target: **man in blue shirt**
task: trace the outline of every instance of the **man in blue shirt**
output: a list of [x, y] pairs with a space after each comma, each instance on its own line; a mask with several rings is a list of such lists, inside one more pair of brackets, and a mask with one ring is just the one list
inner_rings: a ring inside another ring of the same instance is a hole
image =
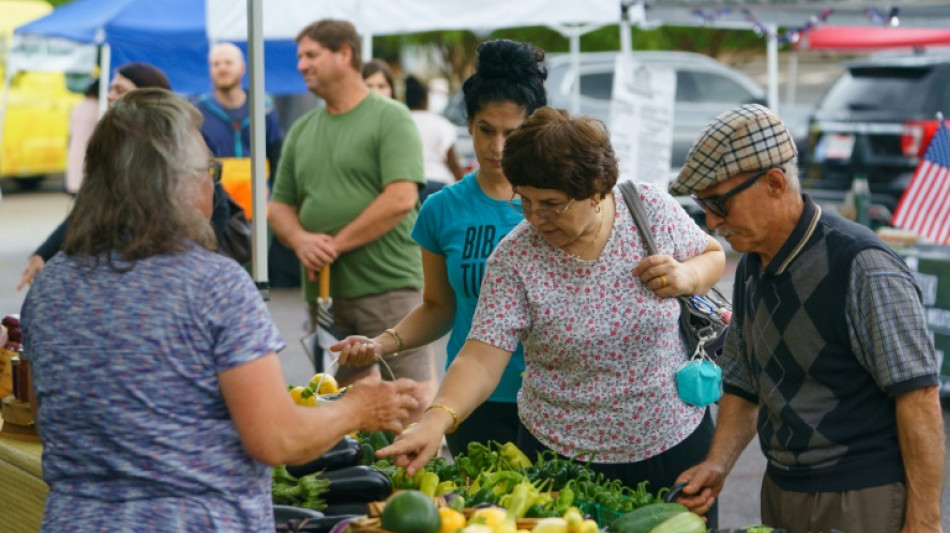
[[[209, 55], [209, 71], [214, 90], [210, 93], [202, 94], [192, 101], [204, 117], [201, 132], [207, 144], [217, 158], [250, 158], [250, 110], [248, 94], [241, 84], [246, 70], [243, 53], [236, 45], [226, 42], [215, 45]], [[269, 271], [273, 287], [293, 287], [299, 285], [299, 264], [295, 255], [275, 239], [270, 245], [269, 256]], [[271, 172], [276, 168], [283, 140], [283, 132], [271, 101], [268, 97], [265, 102], [266, 109], [265, 124], [266, 156]], [[239, 179], [237, 185], [228, 175], [229, 169], [233, 173], [237, 168], [226, 162], [224, 169], [223, 184], [235, 201], [248, 211], [250, 207], [250, 186], [248, 181]], [[269, 172], [268, 187], [272, 183]]]

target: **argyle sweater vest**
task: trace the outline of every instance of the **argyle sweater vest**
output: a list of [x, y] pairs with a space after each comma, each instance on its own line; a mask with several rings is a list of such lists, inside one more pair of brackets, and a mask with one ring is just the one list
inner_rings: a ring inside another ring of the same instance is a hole
[[755, 380], [759, 398], [750, 398], [749, 394], [728, 386], [725, 390], [759, 404], [758, 431], [760, 444], [768, 460], [767, 474], [784, 490], [810, 492], [855, 490], [903, 480], [904, 473], [897, 435], [894, 400], [881, 390], [852, 352], [845, 311], [851, 264], [859, 252], [872, 246], [890, 251], [870, 230], [832, 214], [822, 213], [810, 236], [802, 237], [801, 249], [782, 270], [762, 269], [758, 255], [745, 254], [737, 267], [734, 303], [737, 311], [733, 326], [740, 328], [739, 349]]

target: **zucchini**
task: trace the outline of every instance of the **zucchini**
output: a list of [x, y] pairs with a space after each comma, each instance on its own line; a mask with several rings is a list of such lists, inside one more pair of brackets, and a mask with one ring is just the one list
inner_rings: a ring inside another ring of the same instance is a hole
[[363, 453], [360, 446], [359, 441], [346, 435], [342, 440], [337, 443], [334, 447], [316, 459], [302, 465], [287, 465], [287, 470], [289, 474], [295, 477], [301, 477], [325, 470], [330, 471], [357, 465]]
[[641, 507], [618, 518], [608, 526], [607, 531], [613, 533], [650, 533], [652, 529], [675, 515], [688, 512], [685, 506], [675, 503], [657, 503]]
[[690, 512], [685, 512], [674, 515], [653, 528], [648, 533], [706, 533], [707, 530], [705, 521], [700, 516]]
[[329, 482], [329, 487], [324, 497], [328, 504], [359, 503], [384, 500], [392, 494], [392, 484], [389, 477], [372, 467], [358, 465], [332, 471], [325, 472], [319, 476]]

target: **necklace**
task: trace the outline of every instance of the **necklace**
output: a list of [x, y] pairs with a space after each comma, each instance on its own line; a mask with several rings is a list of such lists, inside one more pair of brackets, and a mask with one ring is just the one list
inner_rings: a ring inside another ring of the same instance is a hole
[[604, 216], [604, 209], [599, 210], [599, 222], [597, 231], [591, 241], [580, 254], [574, 254], [568, 251], [567, 253], [578, 260], [586, 262], [592, 262], [597, 260], [599, 258], [586, 259], [590, 251], [598, 241], [603, 228]]

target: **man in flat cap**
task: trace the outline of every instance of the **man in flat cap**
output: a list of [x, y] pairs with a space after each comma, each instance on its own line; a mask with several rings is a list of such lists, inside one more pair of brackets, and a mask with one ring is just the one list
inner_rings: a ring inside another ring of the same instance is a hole
[[683, 473], [677, 481], [688, 481], [680, 502], [701, 514], [712, 505], [737, 459], [756, 433], [768, 462], [761, 492], [762, 522], [794, 533], [843, 531], [856, 532], [941, 531], [940, 502], [945, 445], [938, 390], [938, 361], [925, 325], [919, 288], [908, 266], [868, 229], [822, 209], [799, 189], [796, 148], [780, 118], [762, 105], [743, 105], [720, 115], [708, 125], [691, 150], [684, 168], [669, 189], [675, 194], [690, 194], [705, 211], [708, 226], [727, 240], [736, 251], [743, 252], [735, 274], [733, 320], [719, 364], [723, 370], [724, 395], [719, 404], [718, 425], [707, 460]]

